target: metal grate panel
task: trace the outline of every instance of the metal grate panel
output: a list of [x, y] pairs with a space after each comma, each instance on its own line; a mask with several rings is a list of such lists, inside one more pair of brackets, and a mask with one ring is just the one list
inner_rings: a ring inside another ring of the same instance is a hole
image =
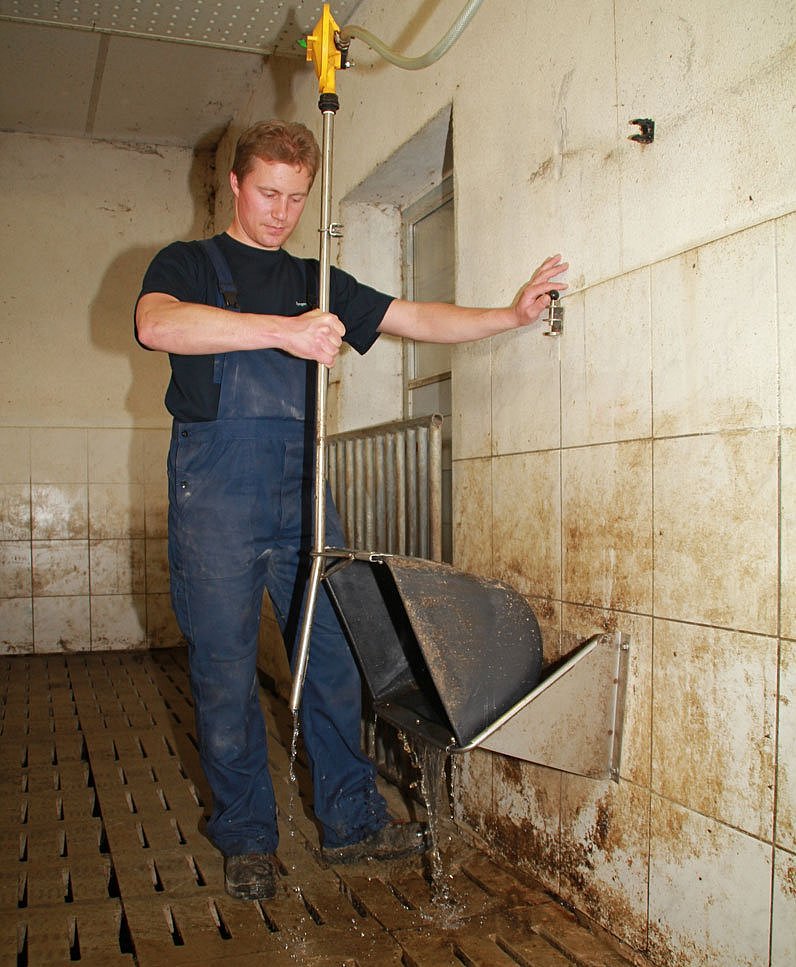
[[[220, 47], [242, 51], [304, 55], [297, 45], [298, 39], [309, 33], [321, 15], [323, 4], [311, 0], [194, 0], [181, 4], [169, 4], [155, 0], [28, 0], [0, 0], [0, 18], [60, 27]], [[335, 17], [341, 25], [347, 21], [358, 5], [358, 0], [335, 4]]]

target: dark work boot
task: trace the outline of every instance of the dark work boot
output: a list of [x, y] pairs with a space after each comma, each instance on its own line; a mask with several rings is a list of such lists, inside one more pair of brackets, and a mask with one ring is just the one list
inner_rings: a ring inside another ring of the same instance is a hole
[[431, 847], [427, 825], [419, 822], [391, 822], [356, 843], [343, 846], [322, 849], [323, 859], [329, 863], [348, 864], [371, 860], [393, 860], [424, 852]]
[[276, 892], [276, 858], [270, 854], [251, 853], [224, 857], [225, 890], [232, 897], [245, 900], [270, 899], [274, 897]]

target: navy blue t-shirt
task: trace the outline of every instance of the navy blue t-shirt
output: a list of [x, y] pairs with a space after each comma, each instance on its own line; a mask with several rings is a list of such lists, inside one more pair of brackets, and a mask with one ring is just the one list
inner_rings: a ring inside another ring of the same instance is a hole
[[[284, 250], [270, 251], [243, 244], [224, 233], [214, 238], [226, 259], [237, 287], [240, 311], [295, 317], [317, 306], [318, 260], [295, 258]], [[146, 272], [140, 295], [155, 292], [165, 293], [183, 302], [217, 305], [217, 275], [199, 242], [175, 242], [157, 254]], [[346, 329], [344, 340], [363, 355], [379, 337], [377, 330], [393, 298], [360, 283], [350, 275], [333, 267], [330, 274], [330, 310], [338, 316]], [[170, 355], [172, 374], [165, 400], [168, 411], [179, 421], [192, 422], [215, 420], [217, 415], [220, 387], [213, 380], [215, 355]], [[265, 369], [291, 412], [304, 412], [308, 386], [314, 383], [315, 364], [276, 349], [253, 350], [262, 354]]]

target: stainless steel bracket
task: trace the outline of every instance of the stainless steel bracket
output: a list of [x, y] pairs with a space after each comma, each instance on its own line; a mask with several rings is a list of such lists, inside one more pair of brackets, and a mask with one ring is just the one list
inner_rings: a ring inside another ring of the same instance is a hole
[[464, 747], [450, 748], [450, 752], [463, 752], [478, 747], [570, 773], [593, 778], [619, 780], [630, 645], [629, 637], [619, 632], [591, 637], [523, 699]]

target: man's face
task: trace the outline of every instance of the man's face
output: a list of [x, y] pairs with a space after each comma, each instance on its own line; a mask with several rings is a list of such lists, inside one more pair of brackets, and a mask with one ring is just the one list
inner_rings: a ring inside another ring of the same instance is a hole
[[267, 250], [277, 250], [287, 241], [298, 223], [305, 206], [311, 183], [310, 176], [306, 168], [256, 158], [251, 168], [240, 181], [233, 171], [230, 175], [230, 182], [235, 199], [235, 214], [230, 234], [243, 243]]

